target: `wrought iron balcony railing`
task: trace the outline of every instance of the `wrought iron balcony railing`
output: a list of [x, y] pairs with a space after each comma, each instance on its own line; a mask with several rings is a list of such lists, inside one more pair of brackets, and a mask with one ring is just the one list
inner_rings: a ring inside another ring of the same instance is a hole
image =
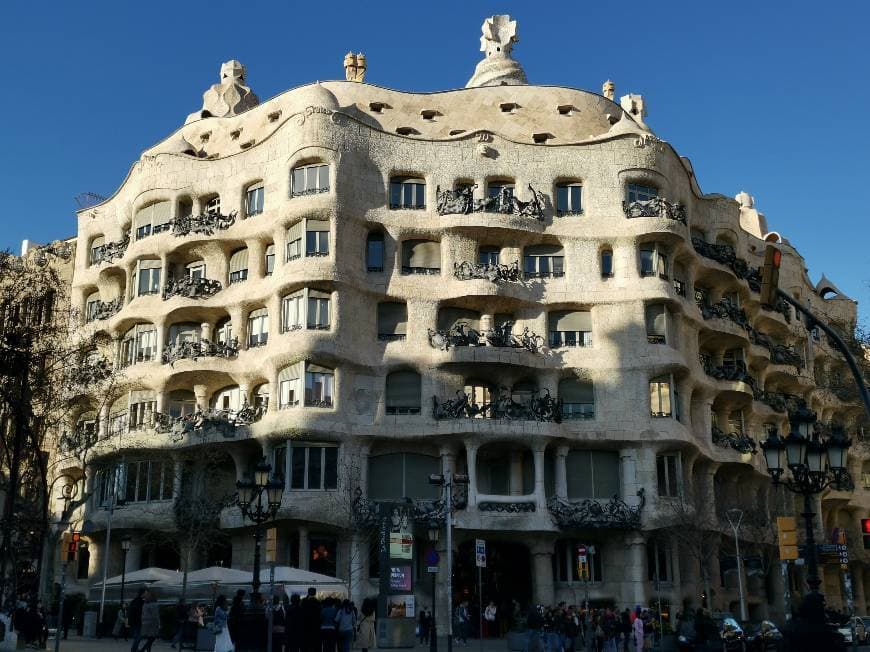
[[746, 260], [738, 257], [733, 246], [724, 243], [720, 244], [709, 243], [697, 237], [692, 237], [691, 241], [694, 248], [699, 255], [713, 260], [729, 268], [738, 278], [746, 280], [751, 290], [758, 293], [761, 288], [761, 277], [760, 270], [756, 268], [751, 268]]
[[745, 363], [738, 360], [732, 364], [714, 365], [710, 357], [702, 354], [700, 360], [706, 374], [717, 380], [722, 380], [734, 382], [742, 382], [750, 386], [754, 395], [757, 387], [757, 380], [749, 373]]
[[477, 418], [536, 421], [560, 423], [562, 419], [562, 401], [552, 397], [547, 389], [541, 390], [534, 396], [521, 403], [514, 400], [510, 388], [502, 386], [498, 397], [493, 402], [477, 404], [463, 390], [457, 390], [456, 398], [439, 401], [438, 396], [433, 396], [433, 417], [438, 420], [444, 419]]
[[731, 448], [740, 453], [746, 454], [747, 453], [755, 454], [757, 451], [757, 445], [755, 439], [744, 433], [734, 432], [726, 433], [717, 427], [713, 425], [711, 435], [713, 444], [725, 448]]
[[116, 259], [120, 259], [124, 254], [130, 242], [129, 233], [127, 233], [123, 240], [105, 243], [94, 248], [91, 254], [91, 265], [97, 265], [103, 262], [111, 262]]
[[513, 189], [503, 188], [496, 196], [474, 199], [473, 192], [478, 186], [474, 185], [454, 190], [441, 190], [440, 186], [436, 189], [437, 203], [437, 211], [439, 215], [456, 214], [469, 214], [475, 212], [488, 212], [517, 215], [536, 219], [543, 220], [543, 204], [542, 195], [529, 184], [528, 188], [532, 197], [530, 201], [521, 201], [514, 194]]
[[508, 321], [498, 327], [479, 332], [469, 327], [469, 323], [460, 321], [455, 324], [449, 331], [428, 329], [428, 334], [430, 346], [446, 351], [452, 347], [473, 347], [486, 346], [510, 348], [521, 348], [534, 353], [543, 353], [545, 342], [542, 337], [535, 334], [525, 327], [522, 333], [516, 335], [512, 333], [513, 321]]
[[164, 286], [163, 293], [163, 299], [166, 300], [174, 296], [180, 296], [193, 299], [204, 299], [213, 296], [222, 289], [222, 285], [220, 281], [203, 278], [193, 278], [186, 276], [178, 279], [172, 279]]
[[[402, 500], [408, 504], [410, 520], [424, 528], [429, 526], [433, 521], [442, 524], [446, 521], [446, 505], [442, 499], [433, 500], [419, 499], [397, 499], [393, 503]], [[351, 506], [352, 518], [353, 523], [359, 528], [363, 528], [376, 526], [381, 518], [379, 514], [378, 501], [367, 498], [363, 493], [362, 489], [358, 487], [355, 491]], [[452, 503], [454, 511], [467, 508], [467, 485], [456, 484], [453, 488]]]
[[171, 364], [179, 360], [188, 359], [195, 361], [199, 358], [212, 357], [232, 358], [238, 355], [239, 350], [237, 338], [233, 338], [228, 342], [212, 342], [206, 339], [179, 342], [165, 347], [162, 356], [162, 364]]
[[330, 188], [328, 187], [316, 188], [310, 188], [303, 190], [294, 190], [291, 194], [291, 198], [314, 195], [321, 194], [329, 192]]
[[156, 413], [154, 417], [154, 429], [160, 433], [167, 433], [172, 441], [176, 443], [188, 434], [195, 433], [206, 435], [210, 432], [219, 432], [225, 437], [230, 438], [235, 436], [237, 428], [247, 426], [259, 421], [266, 412], [265, 406], [252, 406], [247, 404], [238, 410], [222, 410], [218, 409], [198, 410], [192, 413], [178, 417], [163, 413]]
[[773, 306], [762, 305], [762, 309], [769, 311], [776, 312], [782, 315], [786, 322], [790, 325], [792, 316], [792, 309], [789, 303], [785, 299], [778, 297], [775, 305]]
[[120, 311], [123, 306], [123, 298], [119, 297], [111, 301], [105, 302], [99, 300], [88, 305], [87, 307], [86, 322], [90, 322], [108, 319], [109, 318]]
[[319, 399], [315, 398], [306, 398], [304, 401], [304, 405], [307, 407], [324, 408], [333, 408], [333, 398], [329, 396], [325, 396]]
[[465, 281], [475, 279], [487, 280], [494, 283], [499, 281], [512, 282], [518, 282], [522, 280], [522, 276], [520, 270], [519, 261], [515, 261], [510, 264], [496, 264], [474, 263], [464, 261], [460, 263], [454, 263], [454, 275], [457, 279]]
[[654, 197], [648, 200], [642, 201], [623, 202], [623, 209], [627, 218], [648, 217], [661, 217], [680, 222], [685, 225], [687, 224], [685, 207], [679, 202], [672, 203], [661, 197]]
[[479, 502], [477, 506], [479, 511], [486, 512], [492, 512], [513, 514], [522, 513], [530, 513], [536, 511], [536, 503], [531, 500], [529, 501], [511, 501], [507, 502], [491, 501], [485, 501]]
[[401, 270], [404, 275], [440, 275], [441, 271], [440, 267], [435, 268], [433, 267], [424, 267], [402, 266]]
[[645, 506], [645, 492], [642, 487], [637, 493], [639, 500], [637, 505], [631, 506], [615, 495], [607, 501], [599, 499], [589, 498], [576, 501], [572, 501], [554, 496], [549, 499], [548, 508], [555, 523], [562, 529], [621, 529], [625, 530], [640, 528], [643, 507]]
[[190, 234], [211, 235], [218, 230], [225, 230], [232, 226], [236, 220], [237, 212], [233, 211], [228, 215], [207, 212], [194, 216], [176, 217], [172, 222], [172, 231], [175, 236], [185, 236]]
[[400, 341], [405, 341], [407, 338], [406, 334], [390, 333], [378, 333], [377, 337], [379, 341], [389, 342]]

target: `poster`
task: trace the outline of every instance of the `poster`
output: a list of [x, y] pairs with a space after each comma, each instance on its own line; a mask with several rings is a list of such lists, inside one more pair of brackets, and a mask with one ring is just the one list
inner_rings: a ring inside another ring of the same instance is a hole
[[412, 569], [410, 565], [404, 565], [400, 566], [390, 566], [390, 590], [395, 591], [410, 592], [412, 589]]
[[387, 606], [387, 614], [389, 618], [412, 618], [416, 617], [415, 610], [415, 600], [414, 595], [397, 595], [388, 597]]
[[413, 556], [413, 535], [408, 532], [390, 532], [389, 537], [389, 557], [393, 559], [405, 559], [410, 560]]

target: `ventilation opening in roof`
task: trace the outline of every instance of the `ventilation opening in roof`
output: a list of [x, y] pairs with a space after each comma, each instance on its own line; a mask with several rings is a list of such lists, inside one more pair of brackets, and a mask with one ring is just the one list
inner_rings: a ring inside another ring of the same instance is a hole
[[409, 127], [398, 127], [395, 132], [402, 135], [416, 135], [421, 133], [418, 130], [412, 127]]
[[561, 105], [557, 107], [557, 109], [560, 115], [567, 116], [571, 115], [576, 108], [572, 105]]
[[210, 130], [209, 132], [205, 132], [200, 135], [200, 139], [202, 143], [208, 142], [211, 134]]
[[280, 117], [281, 115], [281, 111], [279, 110], [280, 111], [275, 111], [270, 113], [268, 116], [269, 121], [273, 123], [277, 121]]
[[240, 128], [230, 132], [230, 136], [232, 140], [237, 140], [240, 136], [242, 129]]
[[384, 109], [390, 107], [386, 103], [380, 102], [372, 102], [368, 105], [370, 110], [375, 113], [382, 113]]
[[201, 118], [208, 118], [212, 117], [212, 115], [209, 111], [205, 110], [202, 110], [200, 114]]
[[510, 102], [505, 103], [501, 103], [499, 106], [502, 112], [507, 113], [514, 113], [517, 108], [519, 108], [518, 104]]
[[424, 120], [434, 120], [435, 116], [443, 115], [436, 110], [421, 110], [421, 115]]
[[554, 138], [553, 134], [547, 133], [537, 133], [533, 135], [533, 141], [537, 144], [546, 144], [549, 140]]
[[254, 145], [256, 141], [254, 140], [256, 139], [252, 139], [240, 144], [240, 148], [243, 149], [247, 149]]
[[466, 130], [464, 129], [454, 129], [449, 131], [449, 135], [458, 135], [466, 132]]

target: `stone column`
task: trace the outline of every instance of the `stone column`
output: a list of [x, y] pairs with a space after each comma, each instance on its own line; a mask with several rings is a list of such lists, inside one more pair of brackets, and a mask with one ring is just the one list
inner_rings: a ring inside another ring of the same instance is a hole
[[[627, 499], [633, 496], [636, 496], [639, 489], [637, 474], [637, 449], [633, 447], [621, 449], [619, 453], [620, 461], [620, 484], [622, 489], [623, 499]], [[557, 466], [557, 475], [558, 473], [558, 464]]]
[[477, 466], [476, 457], [478, 449], [477, 445], [466, 440], [466, 455], [469, 481], [468, 488], [468, 507], [472, 508], [476, 507], [478, 490], [477, 481]]
[[[368, 483], [369, 467], [368, 465], [371, 445], [369, 443], [365, 443], [358, 446], [355, 452], [355, 456], [359, 464], [359, 478], [360, 488], [364, 496], [367, 496], [368, 488]], [[345, 454], [344, 450], [341, 454]]]
[[261, 241], [254, 239], [246, 242], [248, 249], [248, 277], [252, 279], [259, 279], [265, 277], [265, 247]]
[[368, 572], [368, 543], [364, 537], [356, 533], [352, 535], [349, 545], [349, 576], [348, 580], [350, 585], [351, 600], [360, 606], [367, 593], [367, 587], [366, 587]]
[[182, 489], [183, 469], [184, 465], [183, 462], [178, 455], [173, 455], [173, 476], [172, 495], [174, 500], [180, 497]]
[[638, 532], [627, 536], [626, 541], [625, 559], [623, 580], [625, 588], [623, 595], [628, 597], [629, 604], [646, 606], [648, 599], [648, 584], [646, 566], [646, 542], [642, 534]]
[[229, 311], [232, 333], [239, 343], [240, 348], [246, 348], [247, 340], [247, 320], [242, 308], [237, 306], [238, 307], [232, 307]]
[[298, 531], [299, 535], [299, 568], [303, 570], [308, 570], [309, 568], [310, 547], [309, 540], [309, 533], [307, 528], [300, 527]]
[[[543, 513], [547, 512], [545, 481], [545, 446], [541, 445], [534, 450], [534, 474], [535, 482], [534, 491], [536, 502], [536, 509]], [[549, 554], [552, 555], [552, 549]]]
[[567, 465], [566, 461], [570, 448], [567, 446], [559, 446], [556, 450], [555, 479], [555, 492], [556, 496], [562, 499], [567, 499], [568, 495], [567, 474]]
[[195, 396], [196, 407], [204, 411], [208, 410], [207, 396], [206, 398], [207, 386], [200, 384], [195, 384], [193, 388]]
[[200, 336], [202, 340], [212, 341], [213, 329], [213, 325], [208, 322], [202, 322], [201, 325], [201, 329]]
[[552, 565], [553, 548], [551, 543], [542, 542], [537, 544], [531, 548], [533, 577], [533, 585], [534, 599], [536, 603], [544, 605], [552, 605], [554, 602], [554, 583]]

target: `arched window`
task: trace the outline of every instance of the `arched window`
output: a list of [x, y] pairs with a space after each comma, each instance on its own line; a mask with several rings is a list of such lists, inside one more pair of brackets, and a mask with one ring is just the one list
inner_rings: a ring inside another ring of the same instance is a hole
[[156, 408], [156, 393], [152, 390], [134, 390], [130, 393], [129, 406], [128, 427], [131, 431], [144, 429], [153, 425]]
[[440, 274], [440, 242], [425, 240], [407, 240], [402, 243], [402, 274]]
[[561, 245], [538, 245], [526, 247], [524, 251], [524, 275], [528, 278], [559, 278], [564, 276], [564, 250]]
[[385, 248], [384, 234], [380, 231], [374, 231], [368, 233], [366, 241], [366, 267], [368, 272], [384, 272]]
[[580, 380], [576, 378], [567, 378], [560, 381], [559, 386], [559, 398], [562, 402], [562, 414], [564, 419], [593, 419], [595, 415], [594, 402], [594, 391], [592, 382]]
[[246, 190], [245, 197], [244, 208], [246, 217], [251, 217], [262, 213], [264, 209], [264, 186], [262, 181], [250, 185]]
[[407, 331], [407, 304], [399, 302], [382, 302], [378, 304], [377, 313], [377, 334], [378, 340], [385, 341], [402, 341], [406, 339]]
[[390, 179], [390, 209], [425, 209], [426, 205], [426, 185], [424, 179], [398, 176]]
[[301, 196], [328, 192], [330, 188], [329, 173], [329, 165], [320, 162], [295, 167], [292, 171], [291, 186], [291, 197], [297, 197]]
[[582, 185], [579, 183], [563, 183], [556, 186], [556, 212], [558, 216], [575, 215], [581, 215], [583, 211], [582, 206]]
[[171, 226], [171, 214], [172, 202], [167, 200], [153, 203], [138, 210], [134, 219], [135, 236], [138, 241], [153, 234], [169, 230]]
[[413, 371], [398, 371], [387, 375], [385, 386], [385, 413], [392, 415], [415, 415], [420, 414], [421, 406], [421, 378], [419, 374]]
[[609, 248], [601, 249], [600, 256], [600, 270], [602, 278], [609, 278], [614, 276], [614, 268], [613, 251]]
[[91, 240], [90, 247], [90, 265], [96, 265], [102, 262], [105, 250], [105, 236], [97, 236]]
[[229, 285], [241, 282], [247, 279], [248, 275], [248, 250], [246, 247], [235, 250], [230, 257], [229, 266]]
[[514, 384], [511, 390], [511, 398], [516, 402], [524, 406], [528, 406], [531, 400], [538, 393], [538, 386], [533, 380], [527, 379], [523, 379]]
[[656, 418], [672, 416], [672, 404], [671, 379], [669, 375], [665, 375], [651, 379], [649, 384], [650, 402], [650, 408], [651, 416]]
[[551, 311], [548, 316], [548, 325], [550, 348], [574, 346], [585, 347], [592, 345], [592, 324], [590, 311]]

